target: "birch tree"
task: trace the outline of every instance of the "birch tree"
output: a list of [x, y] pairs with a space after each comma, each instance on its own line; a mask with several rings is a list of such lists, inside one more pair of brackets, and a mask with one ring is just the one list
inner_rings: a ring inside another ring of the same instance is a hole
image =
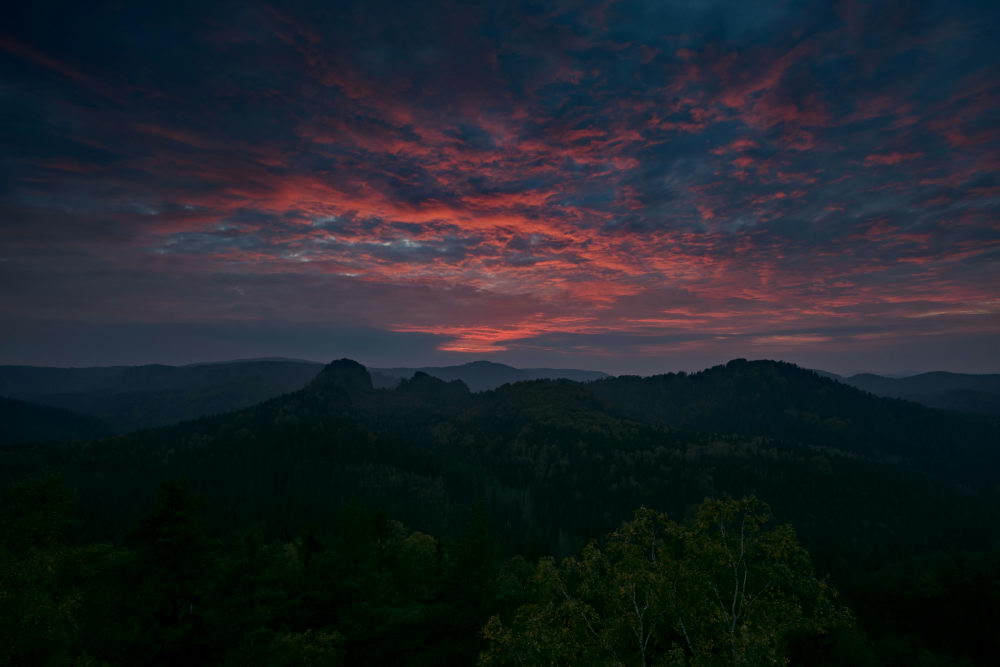
[[523, 664], [644, 666], [649, 665], [732, 666], [785, 664], [788, 641], [799, 634], [823, 633], [839, 623], [850, 622], [847, 613], [834, 602], [834, 592], [814, 576], [807, 552], [799, 545], [790, 526], [775, 524], [766, 506], [751, 497], [743, 500], [705, 500], [690, 523], [678, 524], [665, 515], [645, 508], [600, 542], [589, 543], [578, 558], [540, 561], [534, 576], [534, 601], [518, 609], [510, 619], [492, 618], [483, 631], [490, 644], [480, 657], [483, 665]]

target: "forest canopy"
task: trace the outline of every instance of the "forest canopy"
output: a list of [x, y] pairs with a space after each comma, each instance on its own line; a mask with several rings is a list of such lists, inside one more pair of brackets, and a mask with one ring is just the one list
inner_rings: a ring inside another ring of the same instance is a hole
[[[242, 410], [167, 427], [85, 442], [21, 443], [0, 448], [4, 581], [0, 594], [8, 662], [19, 664], [308, 664], [312, 663], [466, 665], [481, 660], [502, 664], [590, 655], [592, 660], [742, 664], [792, 663], [825, 665], [987, 664], [1000, 649], [991, 628], [1000, 623], [997, 425], [988, 418], [959, 415], [867, 394], [787, 363], [735, 361], [700, 373], [578, 382], [538, 380], [473, 394], [464, 384], [419, 373], [391, 389], [377, 388], [363, 366], [345, 359], [329, 365], [304, 388]], [[643, 613], [640, 625], [619, 613], [632, 594]], [[735, 538], [743, 526], [743, 561]]]

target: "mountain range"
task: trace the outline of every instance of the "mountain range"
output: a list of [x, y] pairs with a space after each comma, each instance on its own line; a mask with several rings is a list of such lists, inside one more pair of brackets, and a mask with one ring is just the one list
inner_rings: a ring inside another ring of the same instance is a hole
[[[292, 359], [270, 358], [177, 366], [157, 365], [68, 368], [28, 366], [0, 366], [0, 396], [62, 410], [61, 418], [39, 419], [41, 412], [20, 410], [7, 406], [8, 434], [1, 439], [7, 443], [33, 433], [33, 438], [42, 440], [91, 438], [103, 433], [121, 433], [171, 424], [248, 407], [265, 400], [302, 388], [324, 368], [322, 363]], [[977, 375], [937, 372], [897, 378], [862, 373], [846, 377], [816, 370], [821, 375], [879, 396], [907, 399], [930, 407], [971, 413], [1000, 414], [1000, 375]], [[488, 391], [509, 383], [543, 379], [562, 379], [580, 382], [601, 382], [612, 377], [599, 371], [544, 368], [516, 368], [486, 360], [451, 366], [368, 368], [374, 388], [391, 389], [420, 372], [446, 381], [459, 380], [473, 392]], [[60, 423], [60, 429], [34, 427], [35, 422]]]
[[966, 412], [992, 414], [1000, 414], [1000, 374], [962, 374], [938, 371], [918, 374], [905, 377], [890, 377], [867, 373], [837, 378], [842, 382], [877, 395], [906, 399], [936, 408]]
[[[260, 473], [274, 486], [280, 471], [307, 495], [325, 488], [331, 502], [350, 491], [385, 502], [400, 482], [408, 489], [392, 513], [414, 522], [439, 521], [450, 514], [447, 508], [484, 493], [522, 518], [570, 498], [587, 505], [582, 488], [603, 488], [603, 499], [592, 510], [607, 514], [607, 498], [622, 495], [621, 511], [645, 500], [677, 505], [716, 493], [763, 492], [768, 499], [794, 497], [788, 511], [795, 514], [812, 505], [803, 498], [833, 484], [824, 494], [850, 504], [850, 473], [825, 477], [832, 468], [846, 467], [865, 471], [859, 494], [884, 492], [886, 486], [907, 485], [907, 512], [933, 497], [961, 495], [960, 489], [993, 490], [1000, 460], [1000, 438], [995, 420], [930, 409], [910, 402], [878, 397], [788, 363], [737, 360], [701, 372], [607, 378], [587, 383], [564, 380], [531, 380], [473, 393], [462, 380], [444, 381], [420, 370], [391, 389], [376, 388], [368, 369], [344, 359], [321, 368], [303, 387], [238, 411], [100, 441], [79, 449], [59, 444], [10, 451], [31, 453], [28, 458], [54, 456], [76, 476], [82, 468], [102, 473], [94, 494], [101, 496], [109, 477], [121, 476], [111, 489], [129, 488], [141, 496], [159, 480], [180, 474], [201, 479], [209, 493], [219, 494], [221, 474], [241, 489]], [[441, 511], [431, 515], [409, 495], [414, 488]], [[527, 485], [534, 489], [535, 501], [518, 495], [505, 501], [507, 490]], [[341, 477], [356, 466], [366, 471], [360, 478]], [[790, 493], [808, 479], [813, 492]], [[867, 489], [872, 479], [882, 479], [880, 489]], [[241, 482], [239, 475], [264, 466]]]
[[[208, 533], [232, 545], [254, 536], [280, 546], [280, 554], [323, 554], [341, 533], [345, 515], [366, 507], [378, 536], [402, 524], [414, 531], [411, 545], [434, 535], [459, 553], [469, 543], [466, 528], [478, 511], [490, 527], [494, 548], [506, 556], [567, 556], [617, 526], [640, 506], [685, 518], [703, 499], [754, 496], [767, 502], [781, 521], [790, 523], [822, 576], [830, 576], [874, 637], [929, 636], [941, 650], [962, 657], [971, 640], [934, 631], [947, 615], [962, 618], [982, 604], [979, 584], [926, 581], [927, 571], [960, 571], [945, 565], [912, 565], [915, 557], [942, 563], [940, 554], [985, 553], [1000, 541], [996, 515], [1000, 469], [1000, 423], [993, 417], [934, 409], [909, 401], [882, 397], [789, 363], [737, 360], [696, 373], [609, 377], [583, 382], [561, 379], [525, 380], [474, 393], [462, 379], [440, 379], [421, 369], [383, 389], [372, 370], [344, 358], [316, 369], [306, 363], [304, 385], [247, 407], [176, 424], [82, 442], [33, 442], [0, 446], [0, 488], [44, 474], [57, 474], [79, 500], [74, 541], [126, 543], [161, 483], [184, 478], [206, 503]], [[220, 387], [284, 361], [259, 361], [178, 370], [204, 378], [204, 387]], [[936, 592], [958, 584], [971, 592], [967, 606], [942, 612], [938, 600], [967, 604]], [[991, 656], [990, 634], [969, 630], [978, 655]], [[92, 371], [86, 380], [116, 388], [109, 371]], [[171, 376], [172, 370], [146, 368], [124, 377]], [[357, 562], [349, 548], [337, 573], [350, 572]], [[61, 387], [85, 393], [68, 372]], [[431, 543], [428, 558], [446, 558]], [[289, 576], [304, 562], [288, 560]], [[907, 596], [930, 600], [924, 609]]]
[[[243, 408], [301, 388], [322, 370], [324, 364], [308, 361], [275, 358], [186, 365], [182, 366], [154, 365], [77, 368], [64, 368], [29, 366], [0, 366], [0, 396], [43, 405], [98, 418], [109, 431], [122, 432], [165, 425]], [[496, 363], [480, 361], [456, 366], [370, 369], [376, 387], [391, 388], [420, 371], [447, 380], [460, 379], [474, 391], [493, 389], [505, 383], [546, 378], [561, 378], [584, 381], [608, 377], [603, 372], [567, 369], [519, 369]], [[69, 429], [61, 438], [90, 437], [96, 433], [89, 427], [77, 432], [63, 419]], [[38, 437], [49, 435], [55, 438], [57, 431], [36, 431]]]

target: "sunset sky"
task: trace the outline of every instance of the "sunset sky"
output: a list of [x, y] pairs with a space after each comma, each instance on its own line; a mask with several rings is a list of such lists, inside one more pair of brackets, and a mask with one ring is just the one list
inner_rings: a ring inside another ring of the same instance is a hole
[[4, 148], [0, 165], [0, 362], [75, 365], [201, 361], [276, 355], [323, 360], [346, 356], [374, 365], [459, 363], [483, 358], [523, 366], [567, 366], [636, 373], [695, 369], [736, 357], [781, 359], [838, 372], [919, 370], [1000, 371], [1000, 3], [993, 1], [610, 0], [601, 2], [448, 2], [434, 1], [246, 2], [22, 2], [8, 8], [0, 25], [0, 105]]

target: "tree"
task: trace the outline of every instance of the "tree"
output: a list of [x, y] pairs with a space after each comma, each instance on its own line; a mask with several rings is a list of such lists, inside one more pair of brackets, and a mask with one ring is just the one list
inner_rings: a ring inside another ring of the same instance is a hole
[[206, 534], [204, 501], [183, 481], [169, 481], [160, 486], [154, 506], [150, 512], [139, 521], [131, 536], [136, 555], [138, 587], [137, 595], [143, 613], [152, 615], [145, 622], [150, 635], [143, 639], [147, 663], [191, 662], [191, 656], [205, 653], [204, 634], [205, 599], [214, 563], [212, 544]]
[[80, 603], [75, 592], [62, 585], [60, 578], [68, 557], [68, 550], [62, 542], [63, 533], [69, 522], [72, 511], [72, 496], [60, 480], [53, 477], [23, 482], [0, 493], [0, 664], [39, 664], [68, 660], [75, 631], [74, 615]]
[[526, 664], [621, 665], [752, 665], [784, 664], [789, 642], [803, 635], [823, 633], [850, 620], [846, 611], [834, 602], [834, 592], [813, 575], [807, 552], [800, 547], [790, 526], [775, 524], [767, 507], [752, 497], [744, 500], [705, 500], [690, 523], [683, 525], [645, 507], [602, 542], [587, 545], [579, 558], [569, 558], [558, 564], [549, 558], [539, 562], [534, 577], [534, 601], [519, 608], [507, 623], [494, 616], [483, 631], [490, 644], [480, 657], [483, 665]]
[[310, 630], [302, 632], [283, 632], [277, 633], [267, 630], [260, 630], [250, 633], [239, 647], [228, 657], [224, 664], [242, 667], [295, 667], [301, 665], [308, 665], [318, 667], [335, 667], [344, 664], [343, 645], [344, 638], [336, 631], [327, 629], [318, 631]]

